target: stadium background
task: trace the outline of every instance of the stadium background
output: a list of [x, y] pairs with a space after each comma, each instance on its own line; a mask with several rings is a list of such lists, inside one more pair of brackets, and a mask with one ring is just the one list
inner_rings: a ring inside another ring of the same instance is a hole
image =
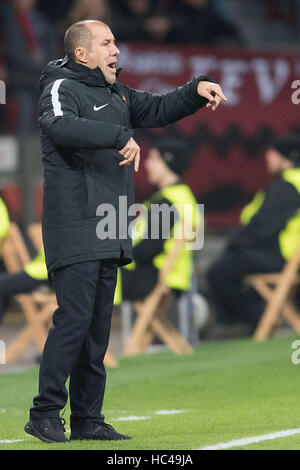
[[[222, 85], [229, 102], [217, 113], [198, 113], [162, 130], [138, 131], [136, 135], [141, 145], [143, 155], [156, 134], [180, 135], [191, 143], [194, 155], [193, 165], [184, 177], [197, 196], [198, 201], [205, 204], [206, 224], [207, 229], [227, 229], [237, 224], [240, 210], [257, 190], [266, 185], [267, 179], [263, 158], [264, 149], [272, 137], [299, 130], [298, 107], [292, 103], [292, 84], [297, 78], [300, 66], [297, 45], [299, 38], [299, 0], [282, 2], [275, 0], [215, 0], [195, 2], [207, 4], [222, 21], [231, 24], [230, 34], [218, 29], [218, 24], [212, 19], [205, 33], [196, 30], [186, 36], [175, 32], [157, 38], [153, 32], [145, 31], [140, 27], [130, 33], [126, 31], [126, 20], [131, 27], [135, 18], [124, 10], [124, 3], [140, 5], [146, 11], [139, 16], [173, 18], [174, 6], [184, 6], [185, 2], [136, 0], [132, 2], [102, 1], [79, 2], [81, 11], [73, 10], [76, 1], [66, 0], [54, 6], [51, 1], [31, 2], [39, 14], [33, 27], [46, 29], [46, 36], [52, 48], [39, 43], [44, 60], [39, 60], [40, 68], [49, 60], [63, 55], [62, 44], [63, 31], [72, 19], [101, 16], [110, 21], [121, 50], [119, 65], [123, 68], [119, 80], [131, 86], [160, 94], [182, 84], [197, 74], [207, 73]], [[10, 36], [6, 31], [9, 2], [1, 2], [1, 32], [0, 77], [6, 84], [7, 104], [0, 106], [0, 185], [13, 218], [22, 224], [41, 219], [41, 169], [37, 127], [34, 123], [38, 90], [37, 66], [31, 73], [31, 87], [28, 87], [28, 76], [22, 90], [23, 63], [7, 44]], [[136, 178], [136, 199], [141, 203], [151, 192], [142, 168]], [[27, 92], [26, 116], [22, 109], [22, 101]], [[31, 105], [33, 118], [27, 114]], [[26, 39], [30, 51], [30, 36]]]
[[[48, 0], [17, 0], [34, 8], [35, 24], [20, 22], [27, 54], [19, 59], [18, 44], [11, 42], [9, 10], [12, 2], [3, 0], [0, 5], [0, 79], [6, 84], [6, 104], [0, 104], [0, 189], [7, 203], [11, 217], [24, 229], [31, 222], [40, 220], [42, 208], [42, 170], [38, 126], [35, 118], [38, 95], [38, 76], [44, 64], [63, 55], [62, 42], [64, 29], [74, 21], [86, 18], [102, 19], [110, 24], [121, 51], [119, 63], [122, 67], [120, 81], [132, 87], [162, 93], [182, 84], [198, 74], [207, 73], [220, 83], [228, 100], [217, 112], [203, 111], [164, 129], [137, 131], [135, 135], [144, 156], [156, 135], [179, 135], [190, 141], [194, 156], [192, 166], [185, 175], [185, 181], [191, 186], [199, 202], [205, 204], [205, 247], [197, 255], [197, 270], [201, 287], [202, 274], [225, 243], [226, 237], [237, 225], [240, 211], [257, 190], [268, 185], [263, 156], [265, 148], [274, 136], [299, 131], [299, 107], [294, 82], [299, 79], [300, 0], [134, 0], [130, 1], [106, 0], [62, 0], [55, 2]], [[188, 363], [169, 354], [155, 358], [125, 359], [120, 370], [110, 371], [106, 408], [113, 423], [116, 408], [126, 407], [126, 414], [151, 414], [152, 410], [183, 406], [181, 396], [185, 395], [185, 408], [192, 408], [197, 403], [192, 420], [173, 417], [156, 426], [167, 438], [159, 442], [159, 431], [155, 443], [149, 443], [152, 427], [145, 425], [139, 442], [140, 448], [182, 448], [182, 433], [187, 446], [193, 448], [252, 434], [261, 434], [286, 428], [297, 428], [299, 421], [297, 399], [298, 382], [297, 368], [290, 364], [290, 339], [275, 339], [271, 346], [240, 342], [206, 346]], [[19, 374], [8, 374], [3, 382], [1, 405], [2, 429], [0, 439], [23, 439], [22, 426], [37, 374], [35, 370]], [[136, 200], [141, 203], [153, 190], [146, 182], [143, 165], [136, 177]], [[188, 12], [192, 3], [203, 4], [203, 8], [209, 7], [209, 15], [198, 13], [196, 27]], [[43, 32], [47, 41], [36, 45], [33, 28]], [[193, 396], [187, 389], [183, 368], [193, 379]], [[140, 19], [123, 8], [127, 2], [139, 10]], [[123, 429], [138, 434], [135, 423], [127, 423]], [[31, 67], [31, 74], [24, 76], [24, 59]], [[183, 31], [180, 19], [185, 14], [188, 27]], [[116, 335], [112, 350], [120, 345], [122, 339]], [[164, 20], [160, 23], [146, 21], [157, 17]], [[296, 438], [288, 447], [299, 448]], [[17, 448], [18, 444], [7, 443], [7, 448]], [[15, 420], [6, 419], [10, 409]], [[24, 393], [19, 397], [20, 380]], [[201, 429], [199, 440], [194, 429]], [[128, 403], [127, 396], [135, 397]], [[155, 370], [151, 380], [150, 370]]]
[[[159, 135], [177, 135], [187, 140], [193, 150], [193, 161], [184, 178], [205, 208], [205, 247], [196, 254], [199, 289], [206, 289], [205, 272], [224, 245], [226, 238], [237, 226], [241, 209], [259, 189], [266, 188], [268, 181], [264, 159], [264, 150], [273, 137], [299, 131], [298, 106], [292, 102], [298, 102], [297, 88], [300, 66], [298, 48], [300, 32], [300, 0], [256, 0], [123, 0], [61, 0], [59, 4], [46, 0], [15, 0], [23, 9], [28, 8], [31, 19], [13, 16], [10, 1], [1, 1], [0, 18], [0, 77], [6, 85], [6, 104], [0, 105], [0, 187], [12, 218], [24, 229], [30, 222], [41, 221], [42, 203], [42, 168], [37, 117], [38, 83], [41, 69], [50, 60], [63, 56], [63, 35], [66, 28], [74, 21], [87, 18], [101, 18], [110, 24], [121, 51], [118, 64], [123, 68], [118, 80], [132, 87], [162, 94], [200, 74], [209, 74], [221, 85], [228, 100], [216, 113], [205, 111], [197, 113], [163, 129], [138, 130], [134, 133], [142, 149], [142, 159], [152, 141]], [[146, 180], [143, 163], [135, 178], [136, 202], [143, 202], [153, 190]]]
[[[19, 7], [19, 14], [13, 13], [11, 1], [0, 2], [0, 79], [6, 84], [6, 104], [0, 104], [0, 188], [12, 218], [24, 229], [29, 223], [41, 220], [42, 204], [42, 168], [37, 117], [38, 83], [41, 70], [48, 61], [63, 56], [63, 33], [72, 22], [87, 18], [102, 19], [110, 24], [121, 51], [118, 64], [122, 69], [119, 80], [132, 87], [158, 93], [164, 93], [200, 74], [209, 74], [221, 85], [228, 100], [216, 113], [207, 111], [199, 112], [163, 129], [137, 130], [135, 134], [142, 151], [142, 157], [158, 135], [177, 135], [187, 140], [193, 150], [193, 161], [184, 178], [205, 208], [205, 246], [196, 256], [199, 288], [205, 287], [205, 271], [224, 244], [228, 236], [238, 223], [241, 209], [252, 197], [258, 189], [265, 188], [268, 182], [264, 159], [264, 150], [273, 137], [299, 131], [297, 83], [300, 67], [298, 48], [300, 32], [300, 0], [256, 0], [123, 0], [61, 0], [59, 4], [46, 0], [14, 0]], [[142, 203], [153, 190], [147, 181], [142, 164], [140, 170], [135, 176], [136, 200]]]

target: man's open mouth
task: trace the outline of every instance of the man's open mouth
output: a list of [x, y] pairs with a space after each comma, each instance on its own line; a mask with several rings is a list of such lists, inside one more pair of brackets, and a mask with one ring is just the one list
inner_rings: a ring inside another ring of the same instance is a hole
[[110, 63], [112, 64], [108, 64], [108, 66], [112, 71], [116, 72], [116, 63]]

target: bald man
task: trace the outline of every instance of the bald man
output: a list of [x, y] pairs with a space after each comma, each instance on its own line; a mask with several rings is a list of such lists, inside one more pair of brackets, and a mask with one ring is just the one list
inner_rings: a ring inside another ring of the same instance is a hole
[[[65, 383], [69, 377], [71, 440], [110, 440], [131, 439], [128, 435], [119, 433], [104, 421], [102, 407], [106, 378], [103, 362], [109, 339], [113, 301], [118, 267], [132, 262], [132, 247], [128, 229], [129, 220], [128, 209], [134, 202], [133, 169], [139, 171], [140, 149], [133, 137], [133, 128], [165, 126], [195, 112], [203, 106], [216, 110], [222, 100], [226, 100], [220, 86], [203, 75], [163, 96], [133, 90], [117, 81], [117, 63], [119, 52], [113, 33], [107, 25], [98, 21], [84, 21], [72, 25], [65, 33], [65, 57], [49, 63], [43, 71], [40, 82], [41, 92], [39, 115], [44, 171], [43, 236], [48, 274], [53, 279], [58, 305], [45, 346], [40, 367], [39, 392], [34, 398], [25, 431], [45, 442], [68, 442], [64, 432], [64, 423], [59, 414], [69, 398]], [[119, 203], [122, 195], [122, 209]], [[111, 217], [107, 220], [107, 211]]]

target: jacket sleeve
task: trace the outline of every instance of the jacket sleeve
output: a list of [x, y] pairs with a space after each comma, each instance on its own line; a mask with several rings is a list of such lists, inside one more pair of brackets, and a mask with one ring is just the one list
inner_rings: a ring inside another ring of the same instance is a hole
[[54, 144], [69, 147], [85, 149], [108, 148], [113, 148], [122, 149], [133, 135], [132, 129], [112, 123], [101, 121], [97, 121], [80, 117], [80, 102], [74, 91], [71, 90], [67, 80], [57, 80], [47, 86], [41, 96], [39, 107], [39, 120], [41, 127], [48, 135]]
[[300, 207], [300, 199], [299, 194], [295, 188], [289, 183], [279, 178], [271, 184], [268, 190], [264, 201], [259, 211], [254, 215], [249, 223], [241, 228], [231, 239], [229, 243], [231, 248], [250, 248], [264, 244], [268, 244], [273, 237], [278, 235], [280, 231], [284, 228], [289, 220], [296, 212]]
[[214, 81], [206, 76], [201, 76], [170, 92], [163, 95], [157, 95], [142, 91], [136, 90], [126, 87], [129, 95], [129, 103], [132, 122], [132, 126], [135, 128], [158, 127], [162, 127], [177, 121], [185, 117], [194, 113], [207, 104], [207, 99], [200, 96], [197, 92], [197, 86], [200, 81]]

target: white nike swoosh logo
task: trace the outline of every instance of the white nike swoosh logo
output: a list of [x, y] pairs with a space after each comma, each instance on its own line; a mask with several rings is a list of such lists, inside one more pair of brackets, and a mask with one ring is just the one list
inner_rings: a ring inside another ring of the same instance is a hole
[[96, 106], [95, 104], [93, 110], [96, 111], [97, 111], [107, 106], [109, 103], [107, 103], [101, 106], [97, 107]]

